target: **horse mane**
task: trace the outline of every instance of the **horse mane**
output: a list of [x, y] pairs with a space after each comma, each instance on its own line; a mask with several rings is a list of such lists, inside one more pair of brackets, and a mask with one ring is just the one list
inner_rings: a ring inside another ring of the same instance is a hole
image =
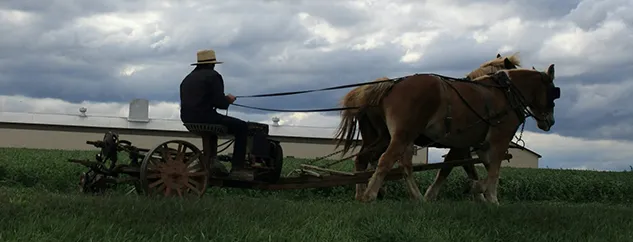
[[521, 66], [521, 61], [519, 55], [519, 51], [509, 56], [499, 57], [494, 59], [486, 62], [480, 65], [480, 67], [467, 74], [467, 77], [471, 79], [477, 79], [477, 78], [488, 74], [497, 72], [497, 71], [506, 69], [504, 62], [506, 58], [515, 66]]
[[501, 57], [491, 60], [480, 65], [480, 67], [493, 66], [503, 66], [505, 57], [506, 59], [507, 57], [509, 61], [516, 66], [520, 66], [521, 65], [521, 61], [519, 56], [519, 52], [517, 52], [509, 56]]

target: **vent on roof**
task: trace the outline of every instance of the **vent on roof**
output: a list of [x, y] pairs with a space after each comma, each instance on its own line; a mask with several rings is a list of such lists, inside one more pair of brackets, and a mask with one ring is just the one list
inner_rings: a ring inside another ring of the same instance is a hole
[[135, 99], [130, 102], [129, 107], [128, 121], [133, 122], [149, 122], [149, 101], [145, 99]]
[[86, 113], [87, 109], [88, 108], [82, 107], [80, 107], [79, 111], [80, 113], [80, 117], [87, 117]]

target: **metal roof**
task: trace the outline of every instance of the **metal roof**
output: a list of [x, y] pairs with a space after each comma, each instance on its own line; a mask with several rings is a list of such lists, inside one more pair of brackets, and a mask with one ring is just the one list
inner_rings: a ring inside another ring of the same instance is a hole
[[[128, 121], [127, 117], [105, 116], [100, 116], [90, 115], [83, 117], [79, 115], [65, 114], [45, 113], [0, 112], [0, 122], [9, 123], [55, 125], [94, 127], [119, 128], [170, 131], [187, 131], [180, 120], [172, 119], [152, 119], [148, 122], [136, 122]], [[273, 136], [295, 137], [302, 138], [310, 138], [333, 139], [337, 128], [327, 127], [293, 126], [283, 125], [275, 126], [269, 124], [269, 134]]]

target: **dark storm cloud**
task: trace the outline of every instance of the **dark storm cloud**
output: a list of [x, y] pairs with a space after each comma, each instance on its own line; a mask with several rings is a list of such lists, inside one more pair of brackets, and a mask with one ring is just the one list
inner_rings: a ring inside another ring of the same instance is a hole
[[453, 0], [452, 2], [466, 6], [470, 4], [478, 3], [499, 4], [501, 5], [506, 4], [510, 4], [520, 7], [520, 11], [515, 14], [523, 19], [529, 20], [536, 19], [538, 20], [561, 17], [566, 15], [580, 3], [580, 0], [557, 0], [553, 1], [549, 0], [509, 0], [511, 1], [503, 0]]

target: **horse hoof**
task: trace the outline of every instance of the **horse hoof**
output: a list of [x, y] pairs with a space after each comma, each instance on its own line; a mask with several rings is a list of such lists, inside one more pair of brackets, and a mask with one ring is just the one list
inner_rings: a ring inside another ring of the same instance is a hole
[[480, 194], [473, 194], [473, 197], [474, 201], [484, 203], [488, 202], [487, 201], [483, 194], [479, 193]]
[[365, 203], [369, 203], [374, 201], [376, 199], [370, 196], [364, 195], [366, 196], [363, 196], [360, 200], [360, 202]]

